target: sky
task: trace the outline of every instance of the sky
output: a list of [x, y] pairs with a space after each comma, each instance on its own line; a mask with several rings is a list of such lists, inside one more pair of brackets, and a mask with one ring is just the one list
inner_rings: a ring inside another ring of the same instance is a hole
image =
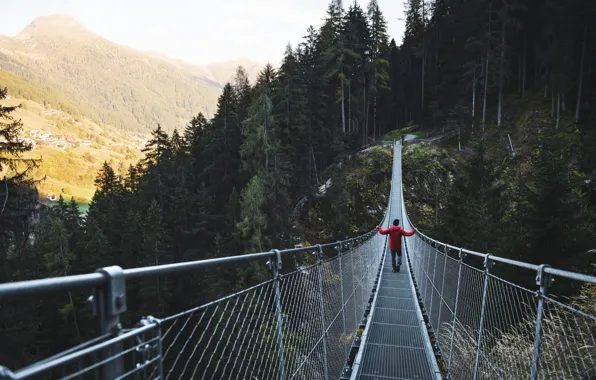
[[[4, 15], [0, 28], [0, 35], [15, 36], [37, 17], [54, 14], [69, 14], [82, 24], [108, 40], [141, 50], [157, 51], [196, 64], [243, 59], [278, 64], [288, 43], [295, 45], [302, 41], [310, 24], [317, 28], [322, 24], [329, 1], [324, 0], [103, 0], [0, 0], [0, 14]], [[403, 0], [377, 0], [387, 20], [389, 35], [400, 45], [404, 31], [403, 12]], [[369, 0], [356, 0], [365, 11]], [[354, 0], [344, 0], [345, 9]]]

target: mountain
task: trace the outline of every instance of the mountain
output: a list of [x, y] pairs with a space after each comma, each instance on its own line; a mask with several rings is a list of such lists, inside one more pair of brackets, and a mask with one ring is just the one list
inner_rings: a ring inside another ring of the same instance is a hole
[[252, 84], [255, 82], [258, 75], [265, 65], [264, 63], [253, 61], [249, 59], [239, 59], [228, 61], [223, 61], [213, 62], [206, 65], [197, 65], [178, 59], [170, 57], [163, 53], [154, 51], [147, 51], [146, 54], [158, 59], [165, 61], [179, 68], [186, 70], [195, 75], [213, 81], [222, 87], [228, 82], [232, 81], [237, 68], [241, 66], [247, 71], [248, 77]]
[[[126, 131], [147, 131], [155, 128], [158, 123], [168, 130], [182, 126], [193, 116], [201, 112], [210, 117], [215, 113], [217, 100], [223, 85], [233, 75], [234, 63], [209, 65], [205, 67], [196, 66], [168, 58], [142, 52], [110, 42], [82, 25], [70, 16], [54, 15], [37, 18], [15, 37], [0, 37], [0, 68], [54, 89], [64, 94], [96, 121], [111, 125]], [[260, 65], [251, 63], [251, 67], [246, 69], [253, 72]]]

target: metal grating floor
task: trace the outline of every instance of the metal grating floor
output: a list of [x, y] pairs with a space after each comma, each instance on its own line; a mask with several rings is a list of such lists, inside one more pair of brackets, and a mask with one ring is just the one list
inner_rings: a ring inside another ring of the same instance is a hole
[[410, 284], [408, 263], [404, 256], [400, 273], [392, 273], [391, 254], [387, 252], [382, 275], [378, 291], [377, 299], [363, 353], [363, 359], [358, 376], [359, 380], [373, 380], [434, 379], [431, 362], [424, 340], [424, 327], [418, 319], [416, 311], [416, 300], [411, 288]]

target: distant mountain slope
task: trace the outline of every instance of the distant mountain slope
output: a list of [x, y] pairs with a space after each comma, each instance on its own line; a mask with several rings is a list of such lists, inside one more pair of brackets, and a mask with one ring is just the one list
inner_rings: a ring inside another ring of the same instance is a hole
[[181, 126], [200, 111], [212, 117], [222, 85], [233, 71], [229, 67], [204, 69], [183, 63], [174, 64], [168, 60], [115, 44], [97, 35], [67, 15], [39, 17], [14, 38], [0, 37], [0, 68], [55, 89], [64, 94], [93, 117], [100, 121], [126, 131], [147, 131], [154, 128], [159, 122], [166, 130]]
[[[85, 110], [72, 103], [65, 95], [36, 83], [24, 79], [14, 74], [0, 70], [0, 87], [7, 87], [9, 98], [0, 102], [4, 106], [22, 105], [12, 115], [23, 122], [23, 132], [20, 137], [33, 145], [33, 150], [24, 154], [25, 158], [42, 159], [40, 165], [30, 173], [37, 182], [37, 187], [43, 197], [62, 194], [65, 198], [75, 197], [78, 201], [89, 202], [95, 190], [94, 180], [102, 163], [107, 160], [114, 168], [125, 170], [131, 164], [135, 164], [142, 156], [141, 149], [149, 138], [148, 134], [125, 133], [107, 125], [94, 122], [85, 116]], [[0, 172], [0, 178], [7, 174]]]
[[177, 67], [188, 71], [194, 75], [213, 81], [217, 85], [222, 87], [228, 82], [232, 81], [238, 66], [242, 66], [247, 72], [249, 80], [253, 83], [255, 82], [258, 74], [266, 64], [246, 59], [238, 59], [230, 61], [213, 62], [206, 65], [195, 65], [182, 60], [170, 57], [160, 52], [148, 51], [146, 54], [154, 58], [163, 60]]

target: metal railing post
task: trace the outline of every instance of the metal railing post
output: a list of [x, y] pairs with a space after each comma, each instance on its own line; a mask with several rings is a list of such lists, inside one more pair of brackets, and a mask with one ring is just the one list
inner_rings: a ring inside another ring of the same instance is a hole
[[342, 243], [340, 240], [337, 247], [339, 255], [340, 278], [341, 300], [341, 308], [343, 323], [343, 337], [346, 349], [345, 351], [346, 356], [348, 352], [347, 339], [346, 329], [345, 308], [345, 304], [343, 284], [343, 280], [342, 257]]
[[158, 337], [157, 341], [149, 346], [139, 347], [138, 349], [142, 354], [141, 359], [137, 359], [137, 365], [139, 364], [139, 360], [146, 362], [150, 360], [155, 356], [159, 358], [157, 366], [148, 376], [146, 367], [144, 370], [144, 378], [153, 378], [153, 374], [156, 372], [156, 378], [163, 379], [163, 366], [162, 335], [161, 320], [151, 316], [147, 316], [142, 318], [136, 327], [141, 327], [153, 324], [157, 325], [157, 333]]
[[451, 374], [451, 366], [453, 350], [455, 331], [457, 320], [457, 314], [459, 299], [461, 278], [462, 268], [462, 264], [466, 254], [465, 254], [460, 247], [459, 254], [459, 262], [458, 277], [456, 293], [456, 297], [453, 316], [452, 325], [452, 330], [450, 346], [448, 365], [447, 371], [449, 377]]
[[319, 244], [316, 251], [317, 257], [317, 266], [319, 269], [319, 288], [320, 308], [322, 327], [323, 356], [324, 364], [324, 375], [326, 380], [329, 378], [328, 372], [327, 349], [327, 331], [325, 314], [324, 301], [324, 286], [322, 264], [322, 259], [323, 255], [322, 246]]
[[[424, 297], [423, 302], [425, 303], [427, 302], [428, 284], [430, 258], [431, 242], [428, 242], [430, 243], [426, 245], [427, 247], [424, 254], [423, 269], [424, 279], [425, 283], [424, 290]], [[428, 260], [428, 264], [427, 266], [427, 262]]]
[[[367, 262], [370, 262], [371, 259], [368, 258], [368, 253], [361, 252], [359, 256], [361, 269], [361, 272], [359, 280], [360, 282], [360, 287], [362, 307], [362, 311], [364, 312], [366, 303], [365, 292], [365, 286], [367, 286], [364, 279], [368, 278], [368, 269]], [[361, 240], [358, 238], [356, 238], [356, 242], [360, 251], [361, 248]]]
[[275, 309], [277, 328], [278, 354], [280, 377], [283, 380], [285, 379], [285, 365], [284, 352], [283, 333], [282, 322], [281, 299], [280, 284], [281, 280], [279, 273], [282, 267], [281, 254], [279, 250], [275, 249], [271, 251], [276, 255], [272, 260], [276, 260], [274, 262], [270, 262], [270, 267], [273, 274], [273, 281], [275, 292]]
[[429, 321], [430, 324], [434, 331], [435, 327], [432, 324], [432, 312], [433, 306], [434, 290], [435, 286], [434, 282], [436, 273], [436, 263], [438, 254], [437, 253], [437, 249], [438, 248], [434, 247], [434, 256], [433, 272], [431, 280], [431, 295], [429, 309], [428, 315]]
[[444, 263], [442, 281], [441, 291], [439, 295], [439, 309], [437, 321], [437, 338], [439, 335], [440, 328], [440, 324], [442, 309], [442, 304], [445, 280], [446, 264], [448, 256], [447, 249], [448, 249], [446, 245], [444, 245], [445, 252], [444, 255]]
[[[102, 274], [106, 278], [107, 282], [106, 286], [94, 289], [93, 294], [90, 298], [93, 306], [93, 312], [98, 317], [100, 326], [100, 331], [102, 335], [108, 334], [119, 335], [122, 328], [119, 315], [127, 310], [126, 303], [126, 286], [124, 273], [122, 268], [118, 266], [111, 266], [98, 269], [97, 272]], [[102, 354], [105, 360], [109, 360], [101, 367], [104, 378], [109, 379], [120, 377], [124, 372], [123, 363], [123, 357], [121, 356], [111, 359], [122, 352], [123, 348], [122, 343], [117, 343], [102, 350]]]
[[474, 374], [473, 380], [477, 380], [479, 365], [481, 346], [482, 340], [484, 327], [484, 323], [486, 308], [487, 293], [489, 276], [489, 270], [492, 263], [490, 260], [490, 254], [487, 254], [484, 261], [485, 270], [484, 273], [484, 282], [482, 303], [480, 321], [477, 344]]
[[355, 318], [354, 320], [357, 327], [358, 322], [359, 324], [358, 317], [358, 306], [356, 303], [356, 291], [357, 287], [356, 278], [356, 268], [354, 259], [354, 255], [353, 242], [351, 239], [348, 243], [350, 248], [350, 254], [352, 262], [352, 270], [353, 294], [354, 314]]
[[531, 365], [531, 379], [536, 380], [538, 377], [540, 354], [540, 350], [543, 328], [542, 330], [542, 325], [544, 313], [544, 298], [548, 293], [548, 288], [551, 282], [552, 278], [549, 274], [545, 273], [544, 269], [551, 266], [542, 264], [539, 268], [536, 279], [536, 283], [539, 287], [537, 295], [539, 298], [538, 303], [536, 325], [534, 346], [533, 353], [533, 357]]

